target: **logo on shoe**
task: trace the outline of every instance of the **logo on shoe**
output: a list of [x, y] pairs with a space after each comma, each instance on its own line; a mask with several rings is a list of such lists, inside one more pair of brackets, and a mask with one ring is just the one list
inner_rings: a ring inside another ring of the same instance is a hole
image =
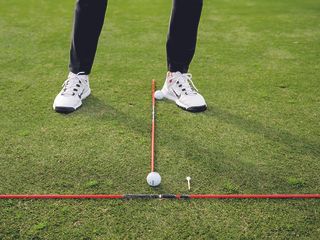
[[81, 99], [82, 96], [84, 92], [84, 88], [81, 93], [82, 94], [78, 94], [79, 98]]
[[181, 94], [178, 94], [173, 88], [172, 90], [174, 94], [175, 94], [177, 98], [180, 98], [181, 96]]

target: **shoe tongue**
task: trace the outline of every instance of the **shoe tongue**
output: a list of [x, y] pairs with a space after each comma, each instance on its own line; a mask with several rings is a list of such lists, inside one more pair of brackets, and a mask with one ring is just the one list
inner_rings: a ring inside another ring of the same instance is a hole
[[81, 75], [81, 73], [75, 74], [71, 72], [70, 72], [68, 76], [68, 78], [72, 78], [77, 77], [81, 80], [86, 80], [87, 79], [87, 75]]
[[69, 78], [70, 78], [76, 75], [77, 74], [75, 74], [71, 72], [69, 72], [68, 77]]
[[182, 73], [178, 71], [176, 72], [169, 72], [167, 73], [167, 77], [173, 78], [174, 77], [182, 75], [180, 74]]
[[179, 72], [176, 72], [172, 73], [172, 76], [175, 77], [183, 75], [182, 74], [182, 73], [178, 71]]

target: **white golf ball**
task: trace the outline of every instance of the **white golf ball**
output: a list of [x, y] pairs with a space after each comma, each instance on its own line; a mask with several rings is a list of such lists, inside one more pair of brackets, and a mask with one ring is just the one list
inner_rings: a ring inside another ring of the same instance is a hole
[[150, 186], [155, 187], [159, 185], [160, 185], [161, 181], [161, 177], [159, 173], [155, 172], [150, 172], [147, 177], [147, 181]]
[[162, 100], [164, 97], [164, 95], [161, 90], [157, 90], [154, 94], [154, 97], [158, 100]]

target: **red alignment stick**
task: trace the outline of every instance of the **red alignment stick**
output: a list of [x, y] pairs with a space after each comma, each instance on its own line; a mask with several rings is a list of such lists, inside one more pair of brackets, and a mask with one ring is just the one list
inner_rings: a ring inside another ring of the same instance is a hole
[[154, 97], [155, 89], [155, 81], [153, 78], [152, 83], [152, 122], [151, 139], [151, 172], [154, 172], [154, 159], [155, 153], [154, 155], [155, 147], [154, 149], [155, 139], [155, 95]]
[[197, 194], [193, 195], [189, 195], [189, 198], [194, 199], [292, 199], [313, 198], [320, 198], [320, 194]]
[[75, 195], [69, 194], [65, 194], [67, 195], [61, 194], [40, 194], [30, 195], [24, 194], [26, 195], [20, 194], [22, 195], [16, 194], [9, 194], [7, 195], [0, 195], [0, 199], [120, 199], [124, 198], [124, 195], [116, 195], [96, 194], [82, 194], [78, 195], [74, 194]]

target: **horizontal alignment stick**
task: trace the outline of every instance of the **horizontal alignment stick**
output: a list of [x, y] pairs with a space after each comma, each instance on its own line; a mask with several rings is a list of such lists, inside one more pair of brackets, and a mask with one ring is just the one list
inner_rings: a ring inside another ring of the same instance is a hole
[[320, 199], [320, 194], [193, 194], [189, 195], [173, 194], [79, 194], [81, 195], [73, 194], [36, 194], [32, 195], [24, 194], [7, 194], [3, 195], [0, 195], [0, 199], [306, 199], [315, 198]]
[[312, 198], [320, 198], [320, 194], [197, 194], [193, 195], [189, 195], [190, 198], [195, 199], [283, 199]]
[[80, 195], [74, 194], [36, 194], [32, 195], [22, 194], [21, 195], [17, 194], [9, 194], [5, 195], [0, 195], [0, 199], [120, 199], [124, 198], [124, 195], [118, 195], [100, 194], [78, 194]]

